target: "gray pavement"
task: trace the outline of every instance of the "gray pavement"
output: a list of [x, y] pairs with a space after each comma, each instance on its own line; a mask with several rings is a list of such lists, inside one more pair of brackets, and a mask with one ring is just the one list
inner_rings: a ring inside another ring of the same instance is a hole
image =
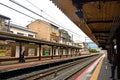
[[[113, 80], [109, 77], [111, 77], [111, 65], [108, 61], [107, 57], [106, 55], [103, 61], [101, 69], [99, 75], [98, 80]], [[115, 80], [119, 80], [116, 78], [118, 76], [115, 74]], [[116, 71], [116, 73], [117, 73], [117, 72]]]

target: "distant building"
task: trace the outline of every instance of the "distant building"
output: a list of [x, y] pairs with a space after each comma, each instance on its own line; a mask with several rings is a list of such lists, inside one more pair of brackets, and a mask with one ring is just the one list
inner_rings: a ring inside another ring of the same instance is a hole
[[9, 26], [4, 25], [7, 23], [8, 25], [10, 22], [10, 18], [2, 15], [0, 15], [0, 31], [3, 31], [8, 32], [9, 30]]
[[24, 27], [14, 24], [10, 23], [9, 27], [10, 25], [10, 32], [14, 34], [25, 36], [35, 38], [37, 33], [32, 31], [26, 27]]
[[51, 32], [50, 37], [50, 41], [55, 42], [59, 42], [59, 28], [56, 26], [52, 24], [51, 25]]
[[87, 42], [83, 42], [85, 52], [86, 51], [88, 51], [89, 47], [88, 43]]
[[72, 43], [72, 41], [71, 37], [66, 30], [62, 29], [60, 29], [59, 32], [59, 38], [60, 42], [59, 40], [60, 43], [72, 45], [71, 41]]
[[[41, 20], [37, 20], [33, 22], [27, 26], [29, 29], [37, 33], [36, 36], [37, 40], [38, 39], [54, 42], [59, 42], [59, 28], [56, 26], [45, 21]], [[42, 50], [41, 48], [42, 52], [41, 56], [42, 55], [47, 56], [52, 55], [50, 52], [51, 52], [51, 46], [47, 45], [43, 45], [41, 46]], [[57, 55], [58, 53], [57, 49], [53, 50], [56, 52]]]
[[[6, 41], [0, 40], [0, 57], [19, 57], [19, 47], [20, 49], [19, 44], [19, 43], [13, 40], [4, 40]], [[8, 25], [6, 22], [5, 27], [8, 27], [9, 26], [9, 33], [11, 33], [19, 35], [28, 37], [35, 38], [36, 33], [32, 31], [25, 27], [24, 27], [14, 24], [11, 23]], [[31, 56], [38, 55], [34, 53], [37, 53], [37, 46], [36, 46], [33, 44], [28, 43], [30, 44], [24, 44], [26, 43], [22, 44], [25, 45], [21, 48], [23, 49], [22, 52], [23, 50], [27, 51], [25, 55], [26, 56]]]
[[[10, 41], [0, 40], [0, 57], [5, 56], [3, 57], [8, 56], [13, 56], [11, 55], [12, 51], [11, 48], [8, 43]], [[8, 28], [10, 27], [5, 25], [6, 23], [9, 24], [10, 22], [10, 18], [2, 15], [0, 15], [0, 32], [7, 32], [11, 29]]]
[[54, 25], [49, 23], [42, 20], [37, 20], [33, 22], [27, 26], [29, 29], [37, 33], [36, 38], [39, 39], [48, 41], [57, 42], [59, 41], [59, 31], [58, 27]]
[[78, 40], [76, 40], [75, 42], [74, 40], [74, 45], [77, 46], [82, 47], [80, 48], [84, 48], [84, 45], [82, 41]]

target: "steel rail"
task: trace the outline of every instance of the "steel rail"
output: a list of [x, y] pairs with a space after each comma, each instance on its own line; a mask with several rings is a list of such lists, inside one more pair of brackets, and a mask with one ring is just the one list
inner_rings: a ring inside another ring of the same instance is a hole
[[[54, 75], [55, 78], [57, 76], [59, 72], [66, 69], [69, 69], [70, 67], [72, 67], [80, 63], [82, 63], [94, 57], [86, 58], [81, 60], [74, 61], [64, 65], [61, 65], [61, 66], [55, 67], [55, 68], [38, 73], [40, 73], [34, 75], [26, 78], [23, 78], [23, 80], [37, 80], [37, 79], [41, 79], [46, 77], [50, 75]], [[86, 67], [84, 66], [83, 68]], [[81, 69], [83, 69], [81, 68]], [[95, 56], [94, 56], [95, 57]], [[52, 79], [52, 78], [51, 78]]]

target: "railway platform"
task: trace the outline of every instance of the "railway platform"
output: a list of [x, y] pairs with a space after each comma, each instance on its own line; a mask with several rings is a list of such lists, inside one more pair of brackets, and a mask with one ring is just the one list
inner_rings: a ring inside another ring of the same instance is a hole
[[[79, 76], [75, 77], [77, 78], [73, 80], [118, 80], [120, 79], [117, 79], [117, 75], [115, 73], [115, 79], [112, 79], [111, 76], [111, 65], [108, 60], [107, 58], [107, 54], [103, 54], [103, 55], [91, 64], [84, 70], [82, 72]], [[44, 65], [53, 63], [65, 61], [72, 59], [79, 58], [87, 57], [87, 56], [89, 57], [90, 55], [81, 55], [83, 56], [75, 57], [63, 58], [46, 60], [42, 61], [31, 62], [23, 63], [8, 65], [4, 65], [0, 66], [0, 73], [8, 72], [10, 71], [19, 70], [31, 67], [40, 65]], [[117, 71], [114, 72], [117, 73]], [[46, 65], [48, 66], [50, 65]]]
[[[7, 65], [1, 65], [0, 68], [0, 73], [2, 78], [0, 79], [2, 79], [6, 78], [6, 76], [13, 76], [14, 78], [14, 72], [17, 76], [17, 72], [21, 74], [21, 70], [22, 72], [26, 72], [24, 74], [28, 73], [29, 71], [29, 73], [33, 71], [37, 71], [39, 67], [40, 68], [43, 69], [46, 67], [50, 68], [48, 67], [59, 64], [60, 66], [60, 64], [65, 62], [66, 64], [66, 60], [68, 62], [70, 62], [74, 60], [81, 59], [86, 57], [86, 58], [94, 55], [82, 55], [80, 56], [69, 57], [63, 58], [54, 59], [44, 60], [43, 61], [41, 60], [42, 61], [28, 62], [15, 64]], [[103, 57], [103, 56], [99, 58], [95, 61], [93, 61], [93, 63], [89, 66], [87, 70], [86, 70], [77, 78], [75, 79], [78, 80], [87, 80], [88, 79], [89, 80], [90, 79], [88, 74], [85, 74], [87, 76], [84, 76], [85, 71], [86, 72], [88, 73], [88, 69], [90, 71], [91, 70], [92, 72], [92, 67], [94, 69], [93, 65], [94, 66], [98, 66], [96, 65], [100, 62], [98, 61], [102, 61]], [[86, 79], [83, 78], [86, 77]], [[98, 54], [93, 54], [96, 55]], [[94, 78], [93, 80], [95, 80]]]
[[93, 63], [79, 75], [75, 80], [120, 80], [118, 79], [117, 78], [117, 70], [115, 70], [115, 79], [112, 79], [111, 76], [111, 65], [108, 60], [107, 58], [107, 54], [105, 54]]
[[[111, 77], [112, 73], [111, 75], [111, 65], [108, 60], [107, 57], [107, 53], [104, 57], [104, 59], [99, 62], [94, 72], [93, 73], [93, 74], [90, 80], [118, 80], [120, 79], [117, 79], [117, 67], [115, 70], [115, 78], [113, 79]], [[99, 76], [96, 76], [97, 75]]]
[[[7, 71], [20, 69], [33, 66], [37, 65], [41, 65], [50, 63], [54, 62], [52, 63], [56, 62], [70, 59], [77, 58], [75, 57], [68, 57], [70, 58], [66, 58], [52, 59], [45, 60], [37, 61], [30, 62], [20, 63], [16, 63], [14, 64], [12, 63], [8, 65], [9, 64], [3, 64], [5, 63], [1, 64], [0, 69], [1, 72], [3, 72]], [[82, 57], [83, 57], [83, 56], [82, 55]]]
[[[103, 61], [101, 66], [100, 64], [101, 68], [99, 72], [99, 75], [97, 80], [118, 80], [117, 77], [117, 70], [115, 70], [115, 79], [112, 79], [111, 76], [111, 65], [108, 60], [106, 56], [105, 57]], [[94, 74], [93, 76], [95, 76]], [[99, 68], [99, 65], [98, 66]], [[99, 70], [99, 69], [98, 68], [98, 70]]]
[[40, 60], [31, 62], [19, 63], [14, 63], [16, 64], [12, 63], [10, 64], [10, 62], [8, 62], [9, 64], [4, 64], [4, 63], [0, 65], [0, 72], [3, 72], [13, 70], [24, 68], [33, 66], [38, 65], [48, 64], [51, 63], [63, 61], [71, 59], [80, 58], [90, 56], [92, 55], [80, 55], [82, 56], [69, 57], [65, 58], [61, 58], [53, 59], [44, 60], [38, 61]]

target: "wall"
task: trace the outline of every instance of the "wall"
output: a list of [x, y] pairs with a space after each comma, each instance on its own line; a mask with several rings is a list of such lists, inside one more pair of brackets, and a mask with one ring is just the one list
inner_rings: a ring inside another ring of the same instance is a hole
[[23, 33], [25, 35], [23, 36], [28, 36], [28, 34], [34, 35], [33, 36], [34, 39], [35, 37], [35, 33], [33, 33], [28, 31], [17, 29], [12, 27], [11, 26], [10, 31], [13, 31], [14, 34], [17, 34], [17, 32]]
[[0, 31], [7, 31], [8, 29], [7, 25], [6, 27], [5, 24], [5, 19], [1, 18], [0, 19]]
[[37, 39], [40, 39], [50, 41], [50, 31], [51, 33], [50, 28], [50, 24], [49, 24], [46, 22], [39, 20], [38, 20], [34, 22], [29, 25], [28, 28], [33, 31], [37, 33], [36, 36]]

